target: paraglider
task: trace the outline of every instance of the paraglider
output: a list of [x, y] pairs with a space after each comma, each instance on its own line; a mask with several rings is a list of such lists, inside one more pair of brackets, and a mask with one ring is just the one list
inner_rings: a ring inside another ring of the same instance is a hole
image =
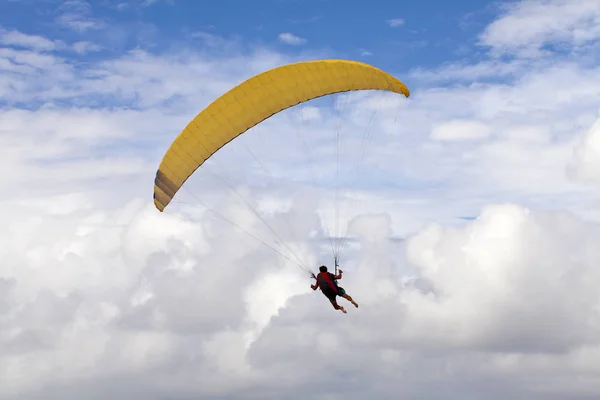
[[[360, 62], [345, 60], [315, 60], [289, 64], [268, 70], [246, 80], [222, 95], [200, 112], [181, 132], [172, 143], [161, 161], [154, 180], [154, 205], [161, 213], [168, 206], [187, 179], [214, 154], [221, 148], [261, 122], [286, 109], [304, 102], [331, 94], [363, 90], [377, 90], [400, 94], [409, 97], [410, 92], [403, 83], [391, 75], [373, 66]], [[339, 295], [358, 305], [340, 288], [336, 289], [333, 298], [327, 294], [328, 289], [323, 285], [330, 275], [335, 279], [341, 278], [341, 269], [338, 276], [321, 271], [314, 290], [319, 287], [337, 309], [345, 310], [335, 302], [335, 296]], [[283, 257], [288, 258], [280, 252], [269, 246]], [[315, 278], [308, 267], [303, 267]], [[338, 255], [334, 254], [336, 262], [336, 274]], [[269, 245], [253, 236], [257, 240], [268, 246]]]
[[311, 289], [315, 290], [319, 287], [322, 292], [330, 301], [335, 310], [340, 310], [344, 313], [346, 313], [344, 307], [338, 304], [336, 298], [337, 296], [342, 297], [349, 301], [358, 309], [358, 305], [351, 296], [346, 293], [345, 289], [337, 284], [337, 280], [342, 278], [343, 271], [339, 269], [337, 274], [335, 275], [329, 272], [325, 265], [319, 267], [319, 273], [315, 278], [317, 284], [311, 285]]
[[257, 75], [243, 82], [221, 96], [199, 113], [179, 134], [165, 154], [156, 174], [154, 189], [154, 204], [161, 213], [167, 206], [184, 183], [205, 161], [223, 146], [262, 121], [287, 108], [323, 96], [347, 91], [366, 90], [380, 90], [398, 93], [409, 97], [409, 91], [405, 85], [388, 73], [364, 63], [342, 60], [320, 60], [295, 63], [275, 68]]

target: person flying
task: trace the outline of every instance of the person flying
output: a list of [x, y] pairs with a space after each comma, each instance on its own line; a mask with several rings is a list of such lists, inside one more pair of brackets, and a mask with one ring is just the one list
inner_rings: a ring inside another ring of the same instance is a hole
[[358, 304], [346, 292], [342, 287], [338, 286], [336, 281], [342, 278], [343, 271], [339, 269], [339, 273], [336, 275], [329, 273], [326, 266], [323, 265], [319, 267], [319, 273], [316, 277], [316, 284], [311, 284], [311, 288], [314, 290], [320, 288], [323, 294], [328, 298], [335, 309], [340, 310], [344, 313], [346, 313], [345, 308], [337, 303], [336, 296], [342, 297], [351, 302], [354, 306], [358, 308]]

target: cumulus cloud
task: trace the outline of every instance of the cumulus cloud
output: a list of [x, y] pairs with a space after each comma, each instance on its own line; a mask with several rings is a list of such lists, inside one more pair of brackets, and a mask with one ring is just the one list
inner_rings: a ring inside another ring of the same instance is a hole
[[413, 338], [431, 336], [434, 342], [460, 347], [467, 343], [471, 346], [508, 353], [538, 353], [565, 354], [582, 346], [598, 346], [595, 333], [599, 328], [596, 313], [600, 298], [592, 286], [599, 277], [594, 265], [596, 256], [593, 243], [599, 232], [597, 224], [584, 222], [566, 213], [535, 213], [514, 205], [499, 205], [485, 208], [479, 218], [462, 229], [447, 229], [434, 224], [410, 239], [407, 245], [407, 260], [431, 286], [434, 296], [424, 297], [418, 302], [411, 302], [410, 317], [406, 329]]
[[567, 167], [567, 172], [572, 179], [583, 181], [598, 181], [600, 178], [600, 119], [598, 119], [590, 129], [586, 133], [574, 149], [572, 158]]
[[278, 35], [278, 39], [283, 43], [291, 45], [302, 45], [306, 43], [307, 41], [306, 39], [302, 38], [291, 33], [285, 32], [287, 33], [282, 33]]

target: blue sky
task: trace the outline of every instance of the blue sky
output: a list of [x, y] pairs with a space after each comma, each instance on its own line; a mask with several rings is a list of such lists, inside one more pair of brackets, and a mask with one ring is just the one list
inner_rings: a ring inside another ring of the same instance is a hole
[[[401, 72], [417, 67], [426, 68], [460, 59], [476, 57], [481, 50], [474, 37], [498, 12], [497, 3], [468, 0], [459, 2], [425, 1], [411, 4], [394, 1], [377, 1], [365, 8], [365, 1], [310, 0], [306, 1], [262, 0], [247, 2], [228, 0], [211, 2], [205, 1], [140, 1], [124, 2], [108, 0], [91, 2], [46, 0], [33, 2], [24, 0], [4, 2], [0, 7], [0, 23], [6, 30], [17, 29], [31, 34], [47, 36], [67, 42], [90, 41], [104, 48], [99, 54], [90, 53], [80, 61], [118, 54], [134, 48], [140, 48], [157, 53], [171, 51], [187, 46], [196, 48], [204, 44], [194, 34], [202, 32], [227, 38], [242, 38], [246, 46], [267, 45], [284, 52], [299, 52], [307, 48], [324, 52], [330, 57], [358, 59], [373, 63], [383, 68]], [[291, 46], [278, 40], [281, 33], [288, 33], [302, 39], [302, 45]]]

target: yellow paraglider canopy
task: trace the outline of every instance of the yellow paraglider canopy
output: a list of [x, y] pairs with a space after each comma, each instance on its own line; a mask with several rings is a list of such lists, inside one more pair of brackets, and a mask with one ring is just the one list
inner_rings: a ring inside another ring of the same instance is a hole
[[306, 101], [327, 95], [355, 90], [380, 90], [398, 93], [407, 97], [411, 94], [405, 85], [388, 73], [364, 63], [342, 60], [318, 60], [295, 63], [275, 68], [252, 77], [221, 96], [203, 110], [187, 125], [170, 146], [163, 159], [156, 174], [154, 189], [154, 204], [161, 213], [171, 201], [184, 182], [210, 157], [223, 146], [247, 130], [282, 110]]

